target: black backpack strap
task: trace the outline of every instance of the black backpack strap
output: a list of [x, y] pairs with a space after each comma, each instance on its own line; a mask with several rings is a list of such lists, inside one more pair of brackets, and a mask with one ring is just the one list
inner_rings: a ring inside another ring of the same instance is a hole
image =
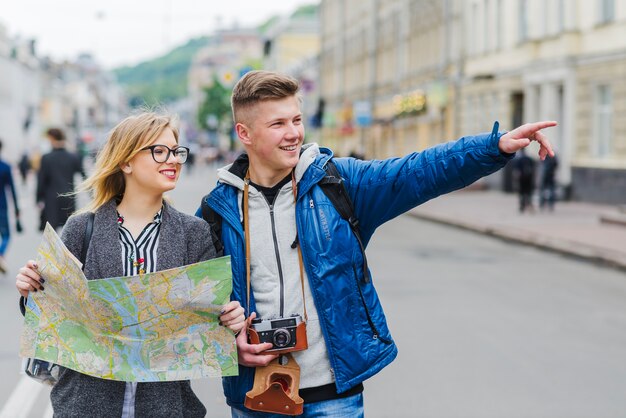
[[216, 255], [219, 257], [223, 255], [224, 247], [221, 240], [222, 217], [218, 214], [208, 205], [207, 201], [208, 195], [202, 198], [201, 205], [201, 210], [202, 218], [210, 225], [211, 235], [212, 241], [216, 251]]
[[359, 222], [355, 215], [352, 201], [345, 186], [344, 181], [331, 158], [325, 164], [326, 176], [318, 183], [322, 190], [329, 199], [342, 218], [348, 222], [358, 242], [363, 255], [363, 262], [364, 280], [366, 283], [370, 282], [370, 278], [367, 259], [364, 246], [360, 234], [358, 226]]
[[[93, 232], [93, 228], [95, 213], [90, 211], [87, 221], [81, 252], [81, 256], [79, 260], [82, 264], [82, 270], [84, 271], [87, 252]], [[20, 311], [23, 316], [25, 315], [26, 303], [26, 298], [20, 295], [19, 305]]]

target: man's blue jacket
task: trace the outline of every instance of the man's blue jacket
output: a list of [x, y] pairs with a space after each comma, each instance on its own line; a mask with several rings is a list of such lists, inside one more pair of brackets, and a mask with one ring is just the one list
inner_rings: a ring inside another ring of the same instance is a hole
[[[320, 154], [304, 174], [298, 185], [298, 194], [296, 204], [296, 223], [306, 271], [315, 303], [338, 392], [344, 392], [380, 371], [396, 357], [397, 349], [389, 331], [381, 304], [373, 283], [364, 279], [363, 255], [347, 221], [343, 220], [317, 183], [325, 176], [324, 165], [333, 156], [330, 150], [321, 147]], [[351, 158], [338, 158], [332, 159], [343, 179], [353, 203], [364, 245], [369, 241], [377, 227], [416, 206], [442, 194], [464, 187], [504, 166], [512, 156], [499, 152], [498, 143], [500, 137], [495, 124], [493, 133], [461, 138], [457, 141], [439, 145], [404, 157], [385, 160], [364, 161]], [[238, 300], [246, 308], [246, 270], [244, 236], [238, 204], [238, 189], [220, 182], [207, 198], [209, 206], [222, 217], [222, 238], [225, 255], [231, 255], [233, 279], [233, 300]], [[239, 365], [239, 376], [223, 378], [224, 393], [230, 406], [241, 406], [253, 383], [254, 369]], [[250, 311], [255, 312], [254, 298], [251, 294]]]

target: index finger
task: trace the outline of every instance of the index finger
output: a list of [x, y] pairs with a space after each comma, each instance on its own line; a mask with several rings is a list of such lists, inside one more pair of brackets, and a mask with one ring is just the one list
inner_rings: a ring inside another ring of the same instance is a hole
[[536, 132], [537, 132], [543, 129], [553, 127], [559, 124], [555, 121], [538, 121], [540, 122], [529, 123], [522, 126], [524, 136], [529, 136]]
[[559, 122], [553, 121], [538, 121], [540, 122], [535, 122], [530, 124], [535, 131], [536, 131], [547, 128], [557, 126]]

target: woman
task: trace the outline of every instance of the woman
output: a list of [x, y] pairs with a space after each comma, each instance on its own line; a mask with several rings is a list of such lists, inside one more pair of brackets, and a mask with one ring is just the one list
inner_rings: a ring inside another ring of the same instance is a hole
[[[84, 272], [88, 279], [127, 276], [163, 270], [206, 260], [216, 256], [208, 224], [201, 219], [180, 213], [163, 200], [163, 193], [174, 189], [182, 166], [188, 155], [188, 149], [178, 145], [178, 131], [171, 118], [151, 113], [143, 113], [125, 119], [114, 128], [97, 158], [93, 174], [78, 189], [92, 191], [93, 199], [87, 207], [69, 219], [62, 232], [62, 239], [70, 251], [78, 258], [81, 252], [89, 212], [95, 213], [92, 237], [86, 256]], [[192, 390], [189, 381], [142, 383], [123, 382], [100, 379], [62, 368], [58, 382], [51, 391], [51, 399], [55, 417], [204, 417], [206, 410]], [[32, 291], [45, 290], [35, 264], [31, 259], [16, 277], [16, 287], [24, 298]], [[236, 333], [244, 326], [243, 310], [237, 301], [224, 306], [220, 322]]]

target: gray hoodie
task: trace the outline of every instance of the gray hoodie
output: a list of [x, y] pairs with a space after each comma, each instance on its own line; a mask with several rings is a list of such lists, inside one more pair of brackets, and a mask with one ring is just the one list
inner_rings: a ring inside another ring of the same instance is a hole
[[[302, 291], [297, 249], [291, 248], [296, 236], [295, 207], [292, 184], [289, 182], [281, 188], [276, 197], [271, 211], [270, 204], [262, 193], [250, 184], [249, 200], [251, 267], [251, 287], [256, 304], [258, 318], [280, 318], [280, 297], [281, 293], [280, 272], [283, 278], [284, 300], [283, 316], [287, 317], [297, 313], [303, 316]], [[300, 388], [315, 387], [335, 382], [331, 368], [319, 322], [318, 316], [305, 270], [304, 275], [304, 291], [308, 316], [307, 331], [308, 349], [293, 354], [301, 369]], [[295, 177], [297, 183], [319, 153], [318, 144], [305, 144], [295, 171]], [[239, 189], [239, 203], [241, 206], [244, 180], [233, 173], [229, 172], [230, 166], [218, 170], [219, 181], [230, 185]], [[240, 205], [240, 219], [243, 220], [243, 213]]]

